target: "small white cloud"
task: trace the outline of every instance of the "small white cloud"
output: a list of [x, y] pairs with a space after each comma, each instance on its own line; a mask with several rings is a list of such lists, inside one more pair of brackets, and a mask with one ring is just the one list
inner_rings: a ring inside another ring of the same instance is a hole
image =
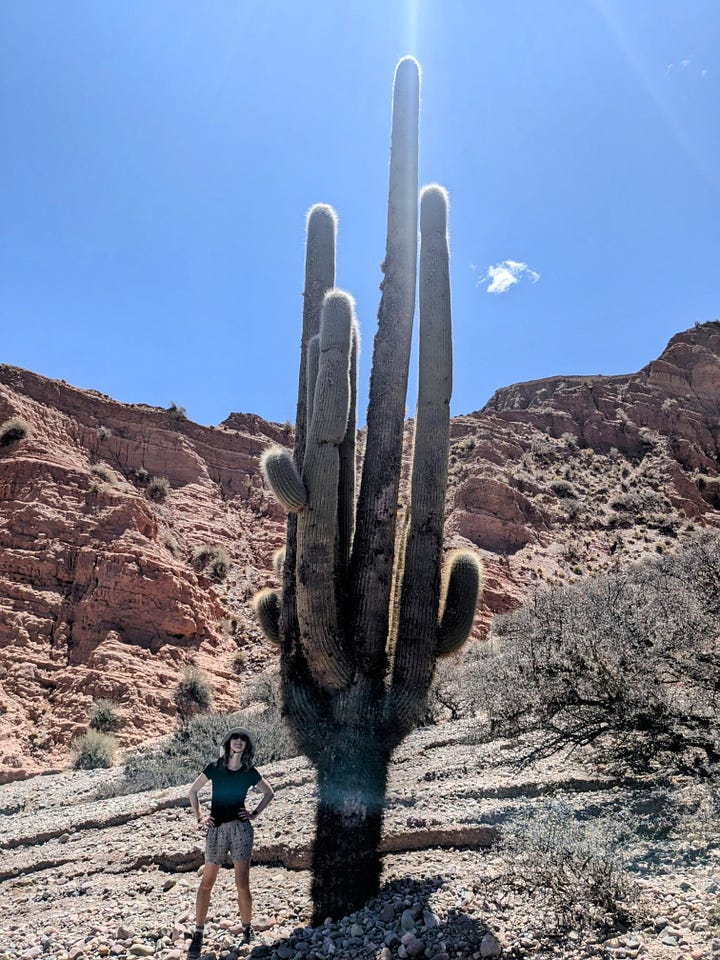
[[701, 70], [701, 76], [705, 79], [708, 75], [709, 70], [705, 68]]
[[691, 62], [691, 58], [686, 58], [682, 60], [681, 59], [680, 64], [679, 64], [681, 68], [685, 69], [689, 66]]
[[674, 68], [674, 65], [675, 64], [671, 63], [667, 65], [666, 74], [665, 73], [666, 76], [670, 74]]
[[[488, 283], [487, 292], [493, 294], [503, 294], [523, 278], [529, 279], [532, 283], [536, 283], [540, 278], [540, 274], [524, 263], [508, 259], [497, 264], [488, 266], [486, 272], [478, 281], [478, 285]], [[472, 270], [476, 269], [471, 265]]]

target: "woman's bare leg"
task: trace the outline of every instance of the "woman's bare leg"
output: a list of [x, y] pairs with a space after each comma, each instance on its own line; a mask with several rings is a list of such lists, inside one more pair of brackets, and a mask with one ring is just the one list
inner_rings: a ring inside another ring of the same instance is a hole
[[237, 890], [238, 903], [241, 921], [245, 925], [251, 924], [252, 915], [252, 897], [249, 883], [250, 861], [237, 861], [234, 863], [235, 877], [235, 882]]
[[196, 902], [196, 924], [204, 925], [207, 914], [212, 890], [220, 869], [220, 865], [207, 863], [206, 862], [197, 895]]

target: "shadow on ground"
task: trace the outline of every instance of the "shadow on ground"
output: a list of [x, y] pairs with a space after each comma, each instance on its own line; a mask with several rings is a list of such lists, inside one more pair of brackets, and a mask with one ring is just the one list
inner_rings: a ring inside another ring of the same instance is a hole
[[[424, 947], [414, 954], [408, 951], [408, 956], [440, 959], [445, 955], [452, 958], [471, 955], [479, 950], [479, 945], [489, 930], [481, 919], [475, 919], [456, 909], [451, 909], [442, 921], [436, 917], [430, 902], [432, 895], [447, 883], [447, 877], [438, 876], [422, 880], [407, 878], [394, 879], [383, 885], [378, 896], [369, 902], [364, 910], [348, 919], [314, 928], [298, 928], [289, 936], [270, 943], [258, 943], [246, 954], [246, 948], [203, 953], [202, 960], [236, 960], [246, 956], [251, 960], [286, 960], [297, 957], [307, 960], [323, 960], [334, 957], [374, 958], [387, 945], [395, 956], [404, 935], [414, 932]], [[364, 928], [364, 936], [352, 936], [350, 929], [355, 922]], [[406, 911], [412, 911], [415, 922], [413, 928], [409, 930], [410, 917]], [[364, 942], [367, 937], [373, 946]]]

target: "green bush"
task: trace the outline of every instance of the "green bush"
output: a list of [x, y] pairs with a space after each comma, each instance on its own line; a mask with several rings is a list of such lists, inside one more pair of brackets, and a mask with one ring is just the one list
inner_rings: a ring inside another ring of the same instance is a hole
[[170, 490], [170, 483], [167, 477], [153, 477], [147, 485], [146, 490], [147, 497], [154, 502], [163, 502], [167, 497]]
[[89, 730], [84, 734], [78, 737], [72, 742], [70, 748], [74, 757], [73, 764], [74, 769], [84, 769], [107, 768], [112, 766], [117, 746], [117, 742], [112, 735], [96, 730]]
[[179, 717], [184, 720], [189, 718], [196, 714], [209, 710], [212, 702], [212, 687], [206, 675], [196, 667], [190, 666], [183, 669], [182, 674], [173, 695]]
[[94, 703], [91, 709], [89, 721], [90, 729], [105, 733], [111, 732], [117, 729], [121, 724], [121, 718], [117, 710], [117, 705], [114, 701], [104, 698], [99, 698]]
[[0, 426], [0, 447], [5, 447], [10, 445], [29, 436], [31, 432], [30, 426], [26, 421], [19, 417], [13, 417], [3, 422]]

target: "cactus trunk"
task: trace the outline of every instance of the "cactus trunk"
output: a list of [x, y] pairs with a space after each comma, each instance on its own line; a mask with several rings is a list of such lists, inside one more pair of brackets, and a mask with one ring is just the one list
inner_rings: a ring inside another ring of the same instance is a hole
[[370, 742], [353, 731], [348, 741], [335, 739], [336, 749], [323, 752], [317, 763], [319, 796], [312, 864], [313, 924], [320, 924], [328, 917], [336, 918], [361, 908], [368, 899], [377, 894], [382, 866], [379, 851], [387, 784], [388, 754], [378, 742]]
[[[270, 449], [263, 460], [265, 478], [289, 511], [281, 600], [273, 590], [264, 591], [254, 603], [259, 621], [270, 639], [280, 645], [284, 712], [301, 746], [317, 770], [319, 792], [313, 860], [314, 923], [353, 912], [378, 891], [381, 868], [379, 851], [390, 754], [423, 715], [437, 658], [458, 651], [470, 633], [481, 577], [479, 562], [469, 554], [455, 554], [448, 576], [441, 575], [452, 374], [451, 321], [446, 192], [435, 185], [422, 191], [420, 222], [420, 367], [409, 512], [399, 501], [406, 396], [416, 285], [419, 67], [407, 57], [397, 67], [393, 101], [387, 247], [370, 386], [366, 448], [357, 496], [355, 466], [358, 334], [352, 298], [334, 288], [336, 217], [325, 204], [312, 209], [307, 222], [306, 283], [294, 452]], [[400, 538], [397, 534], [398, 513], [407, 519]]]

